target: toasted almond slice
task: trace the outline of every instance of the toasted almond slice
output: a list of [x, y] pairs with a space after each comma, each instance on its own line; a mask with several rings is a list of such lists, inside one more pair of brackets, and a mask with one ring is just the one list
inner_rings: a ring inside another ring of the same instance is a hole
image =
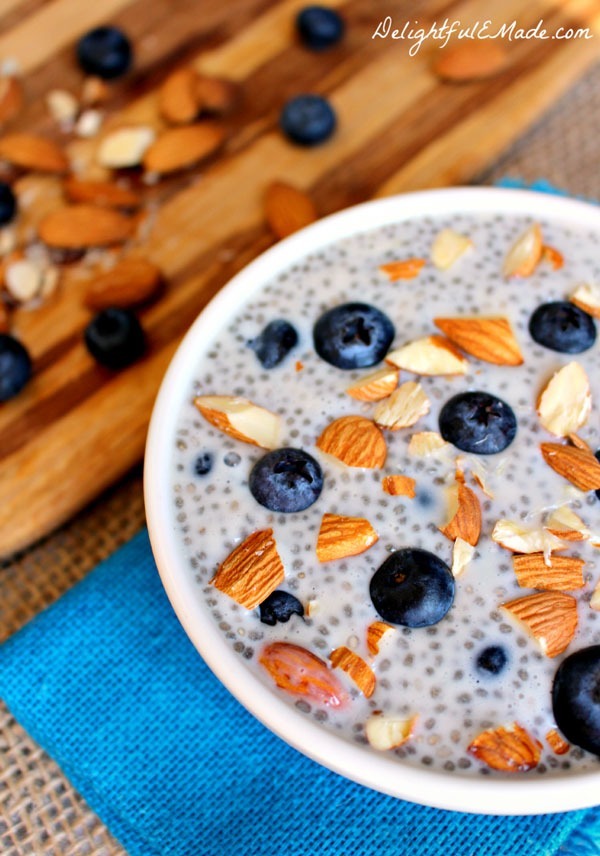
[[163, 174], [184, 170], [197, 164], [217, 151], [223, 144], [226, 136], [224, 127], [219, 122], [211, 120], [200, 123], [168, 129], [160, 135], [144, 154], [143, 161], [144, 166], [148, 171]]
[[202, 74], [197, 74], [196, 95], [201, 111], [212, 115], [223, 116], [229, 114], [239, 102], [239, 87], [233, 80]]
[[284, 581], [284, 566], [278, 553], [272, 529], [258, 530], [250, 535], [229, 554], [209, 583], [247, 609], [254, 609]]
[[471, 40], [459, 41], [455, 46], [449, 47], [440, 54], [433, 66], [433, 70], [436, 75], [446, 81], [454, 83], [465, 83], [483, 79], [497, 75], [506, 67], [509, 57], [504, 47], [496, 42], [486, 41], [479, 42]]
[[139, 207], [142, 201], [141, 196], [135, 191], [110, 181], [98, 181], [82, 180], [72, 177], [65, 182], [64, 189], [66, 197], [70, 202], [91, 204], [115, 208], [131, 209]]
[[52, 141], [40, 136], [26, 133], [17, 133], [0, 137], [0, 159], [23, 169], [43, 172], [58, 173], [68, 172], [69, 162], [61, 148]]
[[433, 321], [449, 339], [472, 356], [492, 364], [516, 366], [523, 364], [523, 357], [508, 320], [504, 315], [495, 317], [463, 317], [437, 318]]
[[406, 382], [393, 392], [390, 397], [381, 401], [375, 409], [373, 418], [376, 424], [381, 428], [393, 431], [414, 425], [420, 418], [428, 413], [430, 409], [430, 403], [421, 385], [415, 382]]
[[442, 438], [439, 432], [429, 431], [415, 433], [411, 437], [408, 448], [408, 453], [416, 457], [427, 457], [437, 454], [450, 448], [450, 444]]
[[138, 166], [141, 162], [146, 152], [155, 139], [155, 132], [150, 126], [133, 126], [115, 130], [106, 135], [98, 148], [97, 159], [100, 165], [112, 169], [128, 168]]
[[276, 449], [279, 443], [280, 425], [280, 417], [244, 398], [224, 395], [205, 395], [194, 398], [194, 404], [205, 419], [215, 427], [238, 440], [267, 449]]
[[501, 726], [495, 729], [486, 730], [478, 735], [470, 744], [467, 749], [469, 753], [493, 769], [505, 772], [525, 772], [536, 767], [541, 757], [542, 744], [522, 727], [515, 722], [506, 728]]
[[544, 460], [552, 469], [582, 491], [588, 491], [600, 489], [600, 464], [591, 451], [587, 451], [573, 446], [568, 446], [555, 443], [542, 443], [540, 447]]
[[368, 653], [372, 656], [376, 656], [380, 650], [380, 642], [386, 634], [395, 629], [393, 626], [382, 621], [377, 620], [368, 625], [366, 637]]
[[83, 249], [91, 247], [101, 247], [124, 242], [133, 232], [134, 220], [110, 208], [81, 204], [63, 207], [52, 212], [42, 219], [38, 228], [39, 237], [47, 246], [65, 249]]
[[359, 416], [346, 416], [335, 420], [324, 429], [316, 443], [317, 447], [322, 451], [335, 457], [348, 466], [376, 469], [384, 466], [387, 453], [387, 446], [381, 430], [369, 419]]
[[558, 436], [566, 436], [575, 432], [586, 423], [591, 412], [592, 402], [589, 382], [585, 371], [579, 363], [572, 361], [556, 372], [540, 395], [537, 406], [538, 416], [543, 427], [549, 432]]
[[2, 76], [0, 79], [0, 124], [7, 123], [19, 113], [23, 104], [23, 90], [20, 82], [15, 76]]
[[339, 668], [346, 672], [367, 699], [372, 696], [376, 685], [376, 679], [374, 673], [364, 660], [345, 646], [340, 646], [331, 652], [329, 658], [334, 668]]
[[417, 277], [425, 264], [426, 260], [422, 258], [412, 258], [394, 261], [380, 265], [379, 270], [386, 275], [391, 282], [395, 282], [399, 280], [409, 280]]
[[571, 591], [584, 587], [583, 568], [585, 564], [583, 559], [571, 556], [552, 556], [547, 564], [543, 553], [533, 553], [531, 554], [513, 555], [513, 566], [518, 584], [522, 587], [539, 589], [547, 591]]
[[288, 642], [276, 642], [265, 645], [257, 659], [274, 680], [276, 685], [289, 694], [304, 697], [317, 704], [336, 709], [344, 708], [348, 702], [348, 696], [341, 683], [325, 662], [305, 648]]
[[85, 293], [85, 302], [88, 307], [95, 310], [99, 310], [113, 306], [125, 308], [133, 307], [143, 303], [155, 296], [161, 287], [162, 277], [160, 269], [150, 261], [142, 258], [133, 257], [123, 259], [108, 270], [98, 274], [91, 279]]
[[476, 548], [462, 538], [458, 536], [454, 542], [453, 553], [452, 568], [451, 566], [452, 573], [455, 578], [459, 577], [465, 571], [473, 556]]
[[392, 367], [384, 367], [373, 372], [365, 376], [350, 387], [346, 388], [346, 393], [356, 400], [367, 401], [378, 401], [391, 395], [398, 385], [399, 371]]
[[453, 266], [473, 245], [472, 241], [467, 237], [450, 228], [446, 228], [438, 232], [434, 240], [431, 251], [431, 256], [433, 264], [440, 270], [446, 270]]
[[569, 300], [581, 309], [596, 318], [600, 318], [600, 285], [589, 283], [580, 283], [575, 289]]
[[477, 546], [481, 530], [481, 511], [479, 501], [476, 495], [469, 487], [459, 482], [451, 492], [451, 497], [454, 501], [451, 519], [444, 527], [440, 527], [440, 531], [450, 540], [463, 539], [473, 546]]
[[415, 495], [415, 489], [416, 483], [415, 479], [404, 475], [392, 475], [386, 476], [382, 479], [382, 486], [385, 493], [392, 496], [405, 496], [412, 499]]
[[545, 524], [545, 528], [557, 537], [567, 541], [579, 541], [587, 539], [591, 533], [581, 518], [567, 506], [561, 506], [553, 511]]
[[592, 593], [590, 601], [590, 607], [596, 611], [600, 611], [600, 580], [596, 585]]
[[365, 726], [366, 735], [369, 743], [375, 750], [384, 751], [396, 748], [404, 744], [412, 735], [419, 716], [414, 715], [408, 719], [401, 719], [394, 717], [374, 714], [367, 719]]
[[566, 549], [568, 545], [558, 538], [543, 528], [527, 528], [516, 522], [506, 519], [501, 519], [496, 522], [491, 536], [494, 541], [502, 547], [513, 552], [527, 554], [541, 552], [547, 555], [554, 551]]
[[504, 277], [528, 277], [532, 275], [540, 260], [542, 252], [542, 233], [539, 225], [535, 223], [526, 229], [517, 239], [509, 251], [504, 262], [503, 271]]
[[273, 181], [266, 189], [264, 200], [265, 215], [270, 228], [277, 237], [281, 239], [290, 235], [318, 219], [318, 215], [314, 203], [307, 193], [286, 182], [280, 181]]
[[317, 557], [320, 562], [326, 562], [349, 557], [363, 553], [367, 550], [378, 540], [379, 536], [367, 519], [326, 513], [323, 516], [318, 536], [316, 548]]
[[563, 652], [572, 640], [578, 625], [577, 603], [574, 597], [562, 592], [546, 591], [516, 599], [499, 606], [522, 623], [529, 634], [536, 639], [542, 651], [547, 657], [552, 658]]
[[196, 90], [198, 74], [193, 67], [187, 67], [176, 70], [169, 75], [163, 83], [158, 92], [158, 105], [159, 111], [165, 120], [173, 124], [185, 124], [193, 121], [200, 112], [200, 104]]
[[465, 359], [449, 340], [441, 336], [433, 335], [411, 342], [396, 350], [389, 352], [385, 359], [387, 363], [420, 375], [442, 376], [449, 375], [463, 375], [468, 371], [468, 363]]
[[570, 744], [563, 739], [556, 729], [550, 729], [545, 736], [547, 742], [555, 754], [560, 755], [566, 754], [570, 748]]
[[542, 245], [542, 260], [547, 261], [551, 266], [553, 270], [561, 269], [564, 265], [564, 255], [557, 249], [548, 245]]

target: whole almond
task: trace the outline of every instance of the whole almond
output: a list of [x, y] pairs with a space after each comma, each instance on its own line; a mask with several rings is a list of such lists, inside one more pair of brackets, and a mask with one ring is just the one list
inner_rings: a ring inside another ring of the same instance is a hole
[[21, 84], [18, 79], [12, 76], [0, 77], [0, 124], [7, 123], [19, 113], [23, 104], [23, 93]]
[[82, 180], [72, 177], [66, 180], [64, 187], [65, 195], [70, 202], [77, 203], [87, 203], [114, 208], [131, 209], [139, 207], [142, 201], [141, 197], [137, 192], [110, 181], [100, 181]]
[[239, 100], [239, 87], [235, 82], [222, 78], [202, 74], [198, 74], [196, 81], [196, 97], [200, 111], [219, 116], [228, 115], [236, 106]]
[[540, 447], [545, 461], [550, 467], [582, 491], [588, 491], [600, 489], [600, 464], [592, 452], [573, 446], [562, 445], [557, 443], [542, 443]]
[[267, 188], [264, 198], [265, 217], [273, 233], [280, 239], [284, 238], [318, 219], [318, 215], [313, 202], [309, 195], [292, 185], [282, 181], [274, 181]]
[[472, 356], [492, 364], [516, 366], [523, 364], [523, 357], [507, 318], [500, 316], [496, 317], [474, 317], [436, 318], [433, 323], [453, 342]]
[[233, 550], [219, 567], [210, 584], [230, 597], [246, 609], [254, 609], [284, 581], [284, 567], [277, 550], [272, 528], [254, 532]]
[[116, 211], [108, 208], [80, 204], [64, 207], [54, 211], [44, 218], [39, 225], [38, 231], [40, 239], [49, 247], [67, 249], [84, 249], [92, 247], [101, 247], [124, 242], [131, 236], [134, 224], [131, 219]]
[[392, 367], [384, 367], [373, 372], [361, 378], [351, 386], [346, 389], [346, 393], [356, 400], [372, 402], [381, 400], [391, 395], [398, 385], [399, 371]]
[[17, 133], [0, 137], [0, 159], [23, 169], [43, 172], [62, 173], [67, 172], [69, 168], [69, 161], [63, 150], [52, 141], [37, 135], [22, 133]]
[[455, 83], [465, 83], [495, 76], [506, 67], [508, 60], [508, 55], [505, 49], [499, 44], [488, 40], [484, 42], [466, 41], [449, 48], [442, 53], [434, 64], [433, 69], [437, 76], [447, 81]]
[[326, 427], [318, 439], [316, 445], [322, 451], [335, 457], [347, 466], [367, 468], [379, 468], [384, 465], [387, 453], [387, 446], [382, 432], [371, 420], [361, 416], [346, 416], [335, 420]]
[[164, 174], [179, 171], [193, 166], [210, 156], [221, 147], [225, 139], [225, 129], [218, 121], [207, 121], [187, 126], [172, 128], [162, 133], [146, 151], [143, 160], [144, 167], [149, 171]]
[[162, 283], [162, 275], [160, 269], [150, 261], [142, 258], [130, 258], [121, 260], [112, 268], [97, 275], [90, 281], [85, 294], [85, 303], [90, 309], [99, 310], [110, 307], [131, 308], [143, 303], [157, 295]]
[[186, 124], [194, 121], [199, 112], [200, 103], [196, 89], [198, 76], [195, 70], [189, 66], [175, 71], [167, 77], [158, 92], [158, 103], [159, 111], [164, 119], [171, 124]]
[[348, 695], [337, 677], [324, 661], [303, 647], [287, 642], [280, 641], [267, 644], [259, 653], [258, 661], [266, 670], [279, 688], [292, 695], [304, 697], [317, 704], [336, 709], [345, 707], [349, 700]]

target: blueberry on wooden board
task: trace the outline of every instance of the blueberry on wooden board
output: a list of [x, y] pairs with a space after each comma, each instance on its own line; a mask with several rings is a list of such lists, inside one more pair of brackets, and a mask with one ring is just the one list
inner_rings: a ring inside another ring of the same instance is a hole
[[310, 49], [316, 51], [326, 50], [339, 42], [344, 34], [344, 21], [337, 11], [328, 7], [316, 5], [311, 5], [301, 10], [298, 14], [296, 20], [296, 25], [299, 36], [303, 44]]
[[0, 402], [6, 401], [17, 395], [23, 388], [30, 378], [32, 371], [31, 359], [25, 346], [10, 334], [0, 334]]
[[270, 369], [280, 364], [298, 342], [298, 334], [294, 327], [287, 321], [283, 319], [278, 319], [268, 323], [258, 336], [248, 341], [248, 345], [255, 353], [263, 368]]
[[508, 447], [516, 435], [517, 425], [515, 414], [507, 403], [493, 395], [483, 391], [473, 391], [456, 395], [444, 404], [439, 416], [440, 433], [444, 439], [463, 451], [483, 455], [494, 454], [502, 451]]
[[352, 302], [337, 306], [324, 313], [317, 321], [313, 330], [314, 346], [320, 357], [329, 363], [341, 369], [350, 369], [370, 367], [380, 362], [388, 351], [395, 334], [394, 326], [388, 317], [378, 309], [368, 304]]
[[577, 354], [589, 349], [596, 341], [596, 328], [593, 318], [587, 313], [572, 303], [563, 301], [556, 301], [543, 304], [536, 309], [530, 318], [529, 331], [533, 339], [539, 344], [549, 349], [562, 353]]
[[142, 356], [145, 350], [145, 337], [141, 326], [136, 316], [132, 311], [119, 308], [108, 308], [96, 314], [85, 330], [84, 339], [89, 352], [98, 362], [108, 368], [115, 370], [122, 369], [130, 365]]
[[322, 97], [314, 94], [304, 94], [291, 99], [284, 105], [280, 118], [280, 126], [283, 132], [291, 141], [300, 145], [309, 146], [316, 145], [325, 141], [333, 134], [336, 126], [336, 115], [328, 101]]
[[287, 447], [269, 452], [254, 465], [249, 478], [249, 488], [255, 499], [262, 505], [272, 511], [288, 513], [301, 511], [309, 507], [319, 498], [323, 485], [323, 475], [319, 463], [309, 454], [299, 449]]
[[110, 80], [120, 77], [129, 70], [132, 60], [132, 49], [130, 41], [124, 33], [116, 27], [106, 26], [100, 26], [87, 32], [77, 43], [77, 57], [79, 64], [85, 73], [105, 79]]
[[554, 717], [559, 728], [567, 740], [588, 751], [600, 756], [600, 645], [594, 645], [575, 652], [567, 657], [560, 665], [555, 675], [552, 690], [552, 702]]

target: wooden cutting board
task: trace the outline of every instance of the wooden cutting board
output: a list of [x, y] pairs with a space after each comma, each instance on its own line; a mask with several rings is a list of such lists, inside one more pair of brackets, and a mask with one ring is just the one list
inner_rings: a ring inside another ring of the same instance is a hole
[[[125, 372], [113, 374], [95, 365], [82, 345], [82, 331], [91, 316], [83, 306], [82, 262], [64, 266], [59, 292], [39, 308], [17, 310], [12, 328], [32, 352], [36, 374], [20, 396], [0, 406], [0, 555], [11, 555], [61, 524], [141, 460], [149, 416], [161, 378], [180, 339], [203, 306], [234, 273], [274, 242], [263, 217], [262, 196], [270, 180], [285, 179], [310, 192], [321, 216], [372, 197], [416, 189], [466, 183], [490, 163], [599, 58], [600, 16], [596, 0], [485, 0], [399, 2], [395, 0], [327, 0], [340, 8], [348, 24], [344, 42], [334, 49], [317, 55], [296, 44], [293, 17], [304, 1], [200, 0], [105, 0], [100, 4], [76, 0], [0, 0], [0, 57], [16, 58], [24, 74], [26, 106], [6, 130], [35, 130], [62, 141], [74, 159], [83, 157], [91, 144], [61, 134], [49, 116], [43, 98], [52, 87], [80, 92], [82, 77], [73, 60], [73, 41], [90, 27], [110, 21], [132, 36], [136, 57], [135, 70], [113, 88], [102, 133], [116, 125], [141, 123], [160, 128], [155, 93], [171, 69], [191, 63], [205, 73], [226, 76], [240, 83], [243, 101], [228, 121], [229, 136], [224, 152], [199, 168], [144, 188], [147, 199], [145, 235], [136, 249], [161, 266], [168, 284], [163, 297], [140, 313], [149, 341], [148, 356]], [[590, 27], [596, 38], [585, 40], [520, 40], [506, 43], [511, 60], [504, 72], [486, 81], [458, 85], [441, 82], [430, 70], [439, 45], [430, 40], [412, 57], [406, 41], [371, 37], [378, 23], [388, 15], [399, 30], [407, 19], [426, 28], [447, 18], [466, 25], [489, 18], [498, 26], [516, 19], [521, 27], [534, 27], [541, 18], [550, 33], [561, 27]], [[276, 122], [285, 99], [308, 90], [328, 95], [337, 111], [340, 127], [332, 140], [318, 148], [300, 149], [283, 139]]]

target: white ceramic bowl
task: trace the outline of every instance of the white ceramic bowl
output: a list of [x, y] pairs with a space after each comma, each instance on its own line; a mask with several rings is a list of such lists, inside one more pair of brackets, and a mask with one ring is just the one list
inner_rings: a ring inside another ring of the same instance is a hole
[[351, 208], [324, 219], [272, 247], [232, 279], [207, 306], [189, 330], [177, 352], [164, 379], [153, 411], [145, 457], [145, 499], [149, 531], [153, 551], [166, 592], [185, 631], [214, 674], [252, 714], [282, 739], [312, 759], [350, 779], [390, 795], [436, 807], [479, 813], [520, 815], [570, 810], [596, 805], [600, 791], [600, 772], [514, 776], [511, 780], [488, 777], [458, 775], [405, 765], [398, 759], [352, 743], [318, 725], [265, 687], [232, 649], [204, 603], [181, 547], [171, 492], [171, 453], [179, 414], [207, 339], [228, 320], [233, 312], [260, 289], [265, 282], [307, 254], [336, 241], [370, 229], [419, 216], [483, 212], [524, 216], [539, 219], [551, 217], [570, 224], [597, 230], [600, 246], [600, 208], [576, 201], [525, 191], [481, 188], [458, 188], [421, 192], [379, 200]]

